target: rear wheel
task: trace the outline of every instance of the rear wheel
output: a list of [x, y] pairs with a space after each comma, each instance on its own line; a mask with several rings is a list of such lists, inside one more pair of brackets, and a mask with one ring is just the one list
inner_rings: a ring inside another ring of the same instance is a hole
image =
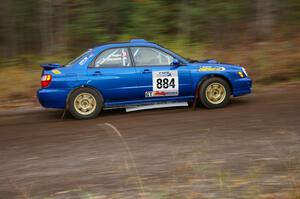
[[68, 104], [70, 113], [76, 118], [79, 119], [89, 119], [94, 118], [98, 116], [102, 109], [103, 103], [103, 98], [95, 90], [88, 88], [81, 88], [76, 90], [70, 95], [70, 96]]
[[199, 94], [199, 98], [201, 102], [205, 107], [210, 109], [213, 108], [220, 108], [225, 107], [228, 103], [230, 99], [231, 92], [229, 84], [223, 79], [218, 77], [214, 77], [208, 79], [201, 85]]

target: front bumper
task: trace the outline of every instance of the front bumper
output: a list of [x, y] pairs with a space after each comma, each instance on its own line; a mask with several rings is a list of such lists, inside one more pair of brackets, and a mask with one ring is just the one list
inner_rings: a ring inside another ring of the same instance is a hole
[[69, 91], [68, 90], [56, 89], [42, 89], [42, 88], [37, 91], [37, 96], [41, 105], [46, 108], [53, 108], [64, 109], [66, 105], [66, 102]]
[[234, 81], [233, 81], [232, 85], [233, 91], [232, 89], [233, 93], [232, 93], [234, 97], [244, 95], [246, 94], [250, 94], [252, 91], [252, 80], [248, 77], [244, 77], [246, 78], [241, 78]]

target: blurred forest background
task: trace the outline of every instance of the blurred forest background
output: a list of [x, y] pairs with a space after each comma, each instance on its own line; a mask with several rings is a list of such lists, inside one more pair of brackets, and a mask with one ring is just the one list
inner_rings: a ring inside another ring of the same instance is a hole
[[257, 84], [269, 84], [275, 82], [300, 80], [300, 0], [210, 0], [72, 0], [1, 0], [0, 25], [0, 79], [1, 99], [15, 99], [34, 98], [36, 90], [39, 86], [40, 72], [39, 63], [44, 62], [52, 62], [65, 63], [85, 50], [103, 42], [124, 41], [134, 38], [143, 38], [160, 44], [186, 57], [197, 59], [214, 58], [220, 61], [244, 65]]

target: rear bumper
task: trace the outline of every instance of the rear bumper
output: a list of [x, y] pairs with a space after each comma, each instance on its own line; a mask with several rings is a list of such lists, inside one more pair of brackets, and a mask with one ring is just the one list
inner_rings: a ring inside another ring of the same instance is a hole
[[37, 96], [41, 105], [46, 108], [53, 108], [64, 109], [66, 105], [66, 102], [69, 91], [65, 90], [57, 89], [39, 89], [37, 92]]
[[252, 80], [248, 77], [244, 78], [238, 79], [233, 82], [233, 96], [239, 96], [249, 94], [252, 92]]

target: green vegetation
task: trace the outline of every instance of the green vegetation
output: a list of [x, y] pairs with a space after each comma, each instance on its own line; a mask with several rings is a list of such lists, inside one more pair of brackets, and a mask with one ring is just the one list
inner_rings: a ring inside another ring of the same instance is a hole
[[[292, 79], [299, 79], [300, 73], [299, 67], [300, 47], [300, 1], [296, 0], [258, 0], [254, 1], [242, 0], [215, 0], [211, 1], [197, 0], [93, 0], [3, 0], [1, 4], [0, 21], [0, 88], [4, 96], [9, 98], [34, 96], [34, 90], [38, 87], [39, 75], [39, 62], [56, 62], [63, 63], [87, 49], [103, 42], [124, 41], [134, 38], [144, 38], [161, 44], [184, 56], [196, 59], [213, 58], [225, 62], [231, 62], [245, 66], [256, 82], [263, 83], [271, 83], [275, 81], [284, 81]], [[18, 86], [13, 89], [6, 84], [16, 79], [14, 75], [19, 73]]]
[[132, 0], [128, 1], [116, 0], [27, 0], [20, 1], [13, 0], [4, 0], [2, 4], [0, 38], [1, 45], [0, 58], [17, 58], [24, 54], [49, 55], [61, 53], [76, 54], [80, 51], [102, 42], [126, 40], [132, 38], [144, 38], [158, 42], [171, 43], [175, 41], [189, 45], [197, 45], [203, 43], [212, 45], [213, 48], [226, 49], [241, 42], [265, 41], [279, 37], [287, 38], [299, 32], [300, 8], [300, 2], [296, 0], [277, 1], [273, 0], [259, 0], [255, 1], [239, 0], [216, 0], [212, 1], [186, 0]]

